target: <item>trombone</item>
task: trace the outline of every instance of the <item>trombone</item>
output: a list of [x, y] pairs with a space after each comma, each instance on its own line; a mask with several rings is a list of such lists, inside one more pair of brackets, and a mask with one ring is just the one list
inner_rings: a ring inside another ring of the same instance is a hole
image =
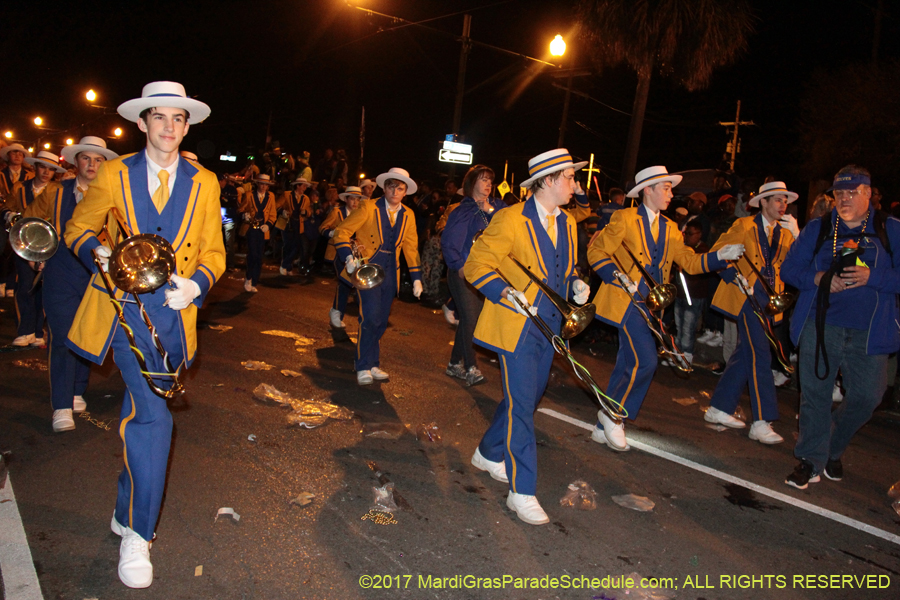
[[[564, 340], [571, 339], [583, 331], [594, 318], [596, 311], [595, 305], [589, 302], [579, 307], [571, 305], [515, 257], [511, 255], [509, 257], [530, 279], [523, 292], [534, 282], [560, 313], [563, 319], [563, 324], [559, 334], [554, 333], [543, 319], [538, 314], [532, 314], [527, 303], [523, 304], [516, 296], [512, 296], [513, 302], [521, 308], [549, 341], [556, 352], [568, 361], [578, 379], [582, 381], [593, 394], [595, 401], [601, 409], [615, 419], [623, 419], [627, 417], [627, 413], [621, 403], [607, 396], [600, 386], [596, 383], [588, 370], [578, 362], [568, 349]], [[496, 271], [511, 289], [516, 289], [503, 274]]]
[[[124, 238], [117, 242], [108, 260], [109, 273], [104, 270], [95, 248], [93, 252], [94, 260], [122, 328], [126, 335], [130, 347], [138, 362], [141, 373], [153, 393], [167, 400], [184, 392], [184, 386], [180, 379], [184, 365], [184, 359], [177, 369], [172, 368], [168, 352], [164, 348], [140, 298], [139, 294], [156, 290], [167, 282], [175, 270], [175, 253], [168, 241], [154, 234], [143, 234], [135, 235], [121, 219], [116, 208], [111, 210], [117, 224], [116, 239]], [[133, 331], [126, 319], [122, 302], [133, 302], [138, 306], [142, 320], [149, 330], [153, 343], [163, 360], [165, 372], [149, 372], [143, 352], [138, 348]], [[153, 378], [171, 378], [172, 386], [168, 389], [162, 389]], [[116, 288], [133, 296], [133, 300], [116, 299]], [[111, 243], [114, 239], [105, 223], [103, 229]]]
[[684, 373], [689, 373], [693, 370], [691, 364], [677, 346], [673, 336], [667, 332], [661, 317], [653, 313], [661, 312], [674, 301], [677, 291], [673, 283], [657, 284], [623, 241], [621, 247], [626, 251], [641, 275], [647, 283], [649, 291], [645, 297], [638, 291], [641, 301], [636, 300], [632, 294], [628, 293], [628, 288], [636, 285], [627, 274], [619, 259], [613, 253], [612, 258], [618, 268], [614, 275], [626, 292], [631, 302], [642, 317], [653, 335], [658, 339], [660, 345], [659, 356], [668, 358], [678, 370]]
[[[797, 297], [794, 293], [787, 291], [775, 293], [769, 282], [761, 273], [754, 263], [747, 256], [742, 256], [746, 261], [762, 286], [768, 300], [765, 307], [761, 307], [753, 293], [752, 286], [749, 290], [738, 276], [736, 280], [737, 285], [747, 298], [752, 310], [762, 325], [765, 335], [776, 354], [776, 358], [785, 370], [789, 373], [794, 373], [794, 367], [786, 356], [783, 348], [774, 331], [772, 323], [767, 315], [774, 316], [788, 309]], [[738, 266], [739, 259], [735, 261], [730, 261], [735, 270], [743, 277]]]
[[352, 256], [359, 262], [359, 265], [350, 276], [351, 283], [358, 289], [365, 290], [372, 289], [382, 284], [385, 278], [385, 274], [383, 269], [379, 264], [368, 263], [362, 255], [362, 251], [355, 240], [351, 238], [350, 243]]

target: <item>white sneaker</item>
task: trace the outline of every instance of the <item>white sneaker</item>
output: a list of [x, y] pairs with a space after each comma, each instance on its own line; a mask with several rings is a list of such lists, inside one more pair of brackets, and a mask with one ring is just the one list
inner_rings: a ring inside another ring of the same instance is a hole
[[441, 308], [446, 321], [452, 325], [458, 325], [459, 322], [455, 315], [454, 311], [449, 309], [446, 304], [443, 304]]
[[782, 437], [776, 433], [774, 431], [769, 423], [762, 420], [753, 422], [751, 426], [749, 434], [749, 438], [752, 440], [758, 441], [764, 444], [776, 444], [784, 441]]
[[111, 531], [120, 537], [124, 536], [128, 528], [120, 524], [117, 520], [115, 516], [115, 511], [114, 511], [111, 522]]
[[357, 372], [357, 379], [359, 385], [368, 385], [373, 383], [373, 378], [372, 374], [370, 370], [362, 370]]
[[624, 430], [624, 423], [611, 419], [604, 411], [598, 410], [598, 418], [603, 427], [595, 426], [591, 436], [592, 440], [608, 445], [612, 449], [618, 451], [628, 451], [630, 448], [625, 437]]
[[86, 409], [86, 403], [83, 398], [83, 396], [78, 395], [73, 397], [73, 412], [77, 414], [84, 412]]
[[252, 285], [251, 280], [247, 279], [245, 279], [244, 286], [245, 291], [252, 293], [254, 293], [258, 292], [258, 289], [254, 286]]
[[534, 495], [526, 495], [510, 492], [507, 498], [507, 504], [508, 508], [516, 513], [519, 519], [529, 524], [538, 525], [549, 523], [549, 519]]
[[291, 271], [287, 270], [282, 267], [279, 267], [279, 271], [280, 275], [285, 276], [286, 276], [290, 275]]
[[480, 449], [477, 448], [471, 459], [471, 464], [480, 470], [488, 472], [491, 477], [496, 480], [505, 483], [509, 482], [505, 467], [505, 461], [496, 462], [488, 460], [480, 453]]
[[36, 341], [35, 334], [28, 334], [26, 335], [22, 335], [15, 338], [12, 343], [13, 346], [24, 347], [30, 345]]
[[339, 310], [332, 308], [329, 311], [329, 318], [331, 326], [336, 329], [345, 329], [345, 324], [343, 323], [341, 314]]
[[52, 426], [55, 433], [73, 430], [75, 429], [75, 425], [73, 417], [73, 409], [60, 409], [53, 411], [52, 422]]
[[725, 412], [710, 405], [705, 414], [704, 419], [706, 422], [718, 424], [731, 428], [739, 429], [747, 426], [744, 422]]
[[696, 338], [696, 342], [707, 344], [709, 340], [713, 337], [714, 333], [712, 330], [706, 329], [703, 334]]
[[370, 370], [372, 376], [374, 380], [380, 381], [384, 381], [389, 379], [389, 375], [384, 371], [378, 367], [372, 367]]
[[790, 383], [791, 379], [786, 375], [780, 371], [776, 370], [772, 370], [774, 382], [775, 387], [782, 387]]
[[723, 333], [716, 331], [718, 332], [714, 332], [713, 337], [706, 343], [711, 347], [722, 347], [724, 343]]
[[149, 553], [151, 543], [145, 540], [130, 528], [125, 528], [120, 545], [120, 555], [118, 567], [118, 575], [123, 584], [131, 588], [146, 588], [151, 585], [153, 578], [153, 569]]
[[843, 400], [844, 396], [839, 384], [835, 382], [833, 390], [832, 397], [833, 402], [839, 403]]
[[30, 346], [35, 347], [45, 347], [45, 341], [43, 337], [38, 338], [36, 337], [34, 341], [30, 343]]

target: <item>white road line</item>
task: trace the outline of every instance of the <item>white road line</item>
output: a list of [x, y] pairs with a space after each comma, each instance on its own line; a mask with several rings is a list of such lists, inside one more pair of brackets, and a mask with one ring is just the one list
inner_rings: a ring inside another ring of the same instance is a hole
[[[900, 546], [900, 536], [827, 509], [822, 508], [807, 502], [703, 465], [639, 441], [628, 438], [629, 444], [635, 448], [728, 482], [735, 484], [771, 498], [835, 521], [880, 538]], [[548, 408], [540, 408], [536, 411], [589, 431], [593, 430], [594, 425], [588, 423]]]
[[38, 579], [34, 567], [30, 550], [19, 513], [9, 476], [7, 474], [5, 485], [0, 491], [0, 568], [6, 600], [43, 600]]

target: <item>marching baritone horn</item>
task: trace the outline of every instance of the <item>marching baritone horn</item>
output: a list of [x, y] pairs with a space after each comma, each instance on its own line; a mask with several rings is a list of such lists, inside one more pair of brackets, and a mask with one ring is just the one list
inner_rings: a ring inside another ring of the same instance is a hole
[[27, 261], [34, 262], [44, 262], [53, 256], [59, 247], [59, 234], [50, 222], [36, 217], [22, 217], [19, 213], [10, 218], [8, 231], [11, 248], [18, 256]]
[[[118, 211], [114, 207], [112, 211], [118, 226], [115, 239], [125, 238], [116, 244], [108, 259], [108, 272], [104, 270], [99, 256], [94, 248], [94, 260], [120, 324], [127, 337], [129, 345], [137, 360], [141, 373], [153, 393], [167, 400], [184, 392], [184, 386], [180, 379], [184, 361], [174, 370], [171, 365], [169, 355], [163, 346], [156, 330], [138, 294], [154, 291], [166, 283], [175, 271], [175, 254], [169, 242], [163, 237], [153, 234], [134, 234], [120, 218]], [[133, 330], [126, 319], [123, 302], [132, 302], [138, 307], [143, 323], [149, 330], [154, 346], [163, 360], [165, 372], [149, 372], [144, 355], [137, 345]], [[166, 390], [156, 383], [155, 378], [171, 379], [173, 385]], [[116, 289], [134, 297], [130, 300], [116, 298]], [[105, 224], [103, 229], [112, 244], [113, 237]]]
[[372, 289], [382, 284], [385, 278], [385, 274], [383, 269], [380, 265], [367, 262], [362, 255], [362, 252], [355, 240], [351, 239], [350, 242], [352, 255], [359, 263], [359, 265], [350, 276], [351, 283], [356, 289], [367, 290]]

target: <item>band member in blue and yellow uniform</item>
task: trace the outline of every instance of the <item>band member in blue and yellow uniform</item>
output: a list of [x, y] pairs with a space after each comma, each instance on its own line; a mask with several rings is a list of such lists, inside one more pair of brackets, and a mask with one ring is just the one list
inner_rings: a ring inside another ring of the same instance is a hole
[[[25, 181], [34, 177], [34, 172], [24, 168], [24, 159], [32, 154], [20, 144], [14, 143], [0, 149], [0, 159], [7, 163], [6, 167], [0, 171], [0, 207], [4, 204], [11, 195], [12, 189], [17, 182]], [[4, 227], [0, 227], [0, 297], [13, 294], [15, 278], [15, 270], [13, 258], [13, 253], [7, 244], [7, 234]]]
[[[18, 346], [44, 346], [43, 330], [44, 326], [43, 285], [35, 286], [36, 271], [28, 261], [16, 255], [14, 261], [16, 272], [15, 298], [18, 321], [17, 336], [11, 344]], [[35, 172], [34, 178], [19, 182], [14, 185], [2, 211], [4, 219], [8, 222], [16, 214], [23, 214], [30, 205], [36, 202], [52, 202], [60, 189], [60, 184], [53, 181], [55, 175], [66, 171], [60, 164], [58, 156], [46, 151], [41, 151], [34, 157], [25, 158], [26, 162], [34, 166]]]
[[256, 293], [258, 284], [261, 274], [265, 243], [268, 239], [277, 217], [277, 204], [274, 194], [268, 190], [272, 183], [269, 174], [261, 174], [252, 180], [252, 187], [241, 195], [241, 205], [240, 210], [243, 214], [244, 223], [242, 229], [247, 241], [246, 272], [244, 288], [247, 292]]
[[[668, 282], [673, 262], [689, 275], [725, 269], [728, 260], [736, 260], [744, 252], [741, 244], [730, 244], [715, 252], [697, 254], [685, 243], [677, 224], [662, 215], [672, 199], [672, 188], [681, 181], [682, 176], [668, 173], [664, 166], [653, 166], [640, 171], [635, 178], [636, 184], [625, 196], [632, 198], [642, 197], [642, 203], [635, 207], [618, 210], [613, 213], [609, 225], [600, 232], [588, 249], [588, 261], [604, 282], [594, 300], [597, 318], [619, 329], [619, 346], [617, 358], [606, 392], [609, 397], [623, 405], [629, 419], [635, 420], [658, 365], [655, 337], [629, 296], [641, 302], [650, 289], [633, 260], [621, 246], [626, 245], [657, 284]], [[630, 450], [624, 431], [624, 423], [600, 411], [599, 420], [592, 433], [592, 439], [618, 451]], [[631, 282], [627, 290], [616, 276], [623, 268]]]
[[399, 255], [403, 252], [413, 283], [413, 293], [418, 299], [422, 292], [420, 262], [414, 215], [401, 204], [405, 196], [416, 192], [417, 185], [403, 168], [393, 168], [377, 177], [376, 182], [385, 192], [379, 199], [365, 201], [336, 227], [333, 238], [339, 264], [345, 265], [340, 277], [347, 285], [352, 285], [350, 275], [362, 264], [351, 251], [351, 238], [355, 234], [364, 262], [379, 265], [384, 269], [385, 279], [379, 286], [366, 290], [358, 290], [360, 302], [359, 328], [355, 368], [359, 385], [369, 385], [375, 380], [383, 381], [389, 379], [389, 374], [380, 368], [380, 339], [386, 330], [393, 300], [399, 291], [400, 268]]
[[[325, 261], [334, 261], [335, 271], [339, 275], [343, 266], [338, 260], [334, 244], [334, 233], [337, 226], [347, 218], [357, 208], [364, 197], [361, 188], [357, 186], [347, 186], [344, 192], [339, 194], [339, 198], [344, 202], [343, 206], [334, 206], [319, 227], [320, 234], [329, 238], [325, 253]], [[341, 329], [345, 327], [343, 320], [349, 296], [354, 288], [338, 276], [334, 302], [329, 312], [329, 321], [331, 326], [336, 329]]]
[[305, 252], [304, 247], [301, 243], [301, 237], [304, 232], [304, 223], [312, 214], [310, 199], [304, 194], [310, 183], [306, 178], [301, 177], [290, 183], [293, 189], [283, 193], [277, 208], [285, 222], [283, 233], [283, 251], [282, 260], [279, 270], [280, 274], [284, 276], [291, 274], [293, 262], [298, 252], [300, 253], [300, 274], [304, 274], [306, 270]]
[[[209, 106], [186, 95], [183, 85], [173, 82], [154, 82], [144, 86], [142, 96], [119, 105], [118, 114], [136, 123], [147, 139], [145, 150], [105, 162], [66, 226], [65, 243], [94, 272], [94, 255], [106, 271], [111, 251], [96, 238], [112, 210], [135, 235], [148, 232], [165, 238], [175, 251], [176, 268], [166, 289], [140, 295], [172, 365], [190, 366], [196, 355], [197, 340], [196, 323], [198, 309], [225, 268], [225, 254], [222, 237], [218, 180], [213, 173], [178, 156], [179, 146], [190, 125], [202, 122], [210, 113]], [[110, 527], [121, 537], [118, 577], [126, 586], [136, 588], [148, 587], [154, 579], [149, 553], [163, 497], [173, 422], [165, 400], [152, 392], [113, 308], [99, 272], [93, 276], [69, 334], [69, 347], [84, 357], [101, 364], [110, 348], [127, 387], [118, 430], [123, 441], [125, 466], [119, 478], [117, 503]], [[134, 302], [122, 302], [124, 313], [151, 374], [167, 371]], [[154, 384], [166, 390], [174, 383], [170, 377], [154, 377]], [[113, 289], [120, 301], [124, 294]]]
[[[778, 409], [771, 363], [770, 343], [765, 330], [743, 290], [752, 290], [757, 306], [763, 309], [769, 302], [769, 296], [764, 287], [746, 261], [752, 262], [767, 281], [769, 288], [777, 294], [784, 292], [785, 286], [780, 277], [781, 265], [799, 231], [796, 221], [791, 215], [785, 215], [786, 206], [798, 198], [798, 194], [788, 191], [783, 182], [775, 181], [763, 185], [750, 202], [750, 207], [760, 207], [758, 215], [739, 218], [727, 232], [722, 235], [713, 247], [713, 252], [729, 244], [742, 244], [747, 249], [742, 259], [719, 273], [725, 283], [718, 286], [711, 307], [736, 320], [738, 330], [738, 341], [714, 392], [704, 420], [733, 428], [744, 428], [746, 423], [733, 416], [745, 387], [749, 387], [753, 420], [748, 437], [764, 444], [782, 443], [783, 438], [772, 429], [770, 422], [778, 419]], [[762, 316], [777, 323], [783, 318], [781, 312], [771, 317], [763, 311]]]
[[73, 414], [87, 410], [83, 395], [87, 388], [90, 372], [90, 363], [67, 348], [67, 337], [80, 303], [90, 282], [91, 272], [66, 245], [64, 239], [66, 223], [71, 217], [77, 204], [81, 202], [90, 184], [96, 177], [102, 163], [119, 155], [106, 148], [106, 142], [100, 137], [86, 136], [76, 144], [64, 147], [61, 158], [76, 167], [76, 178], [65, 180], [54, 195], [43, 194], [24, 211], [23, 217], [39, 217], [51, 223], [59, 235], [60, 247], [43, 265], [43, 287], [44, 307], [50, 338], [50, 352], [49, 369], [53, 431], [60, 432], [75, 429]]
[[536, 525], [548, 523], [549, 519], [536, 498], [537, 464], [533, 415], [546, 387], [555, 350], [531, 319], [530, 314], [540, 316], [552, 331], [560, 332], [562, 323], [560, 311], [513, 260], [517, 260], [563, 298], [573, 298], [577, 304], [587, 303], [590, 288], [576, 275], [577, 251], [576, 218], [560, 208], [567, 204], [576, 190], [575, 171], [582, 168], [587, 162], [574, 163], [568, 150], [560, 148], [534, 157], [528, 163], [530, 177], [521, 184], [533, 193], [529, 200], [498, 211], [480, 237], [476, 240], [464, 265], [465, 278], [486, 297], [474, 334], [476, 343], [497, 353], [500, 360], [503, 398], [471, 461], [475, 467], [486, 471], [496, 480], [510, 483], [507, 505], [524, 522]]

